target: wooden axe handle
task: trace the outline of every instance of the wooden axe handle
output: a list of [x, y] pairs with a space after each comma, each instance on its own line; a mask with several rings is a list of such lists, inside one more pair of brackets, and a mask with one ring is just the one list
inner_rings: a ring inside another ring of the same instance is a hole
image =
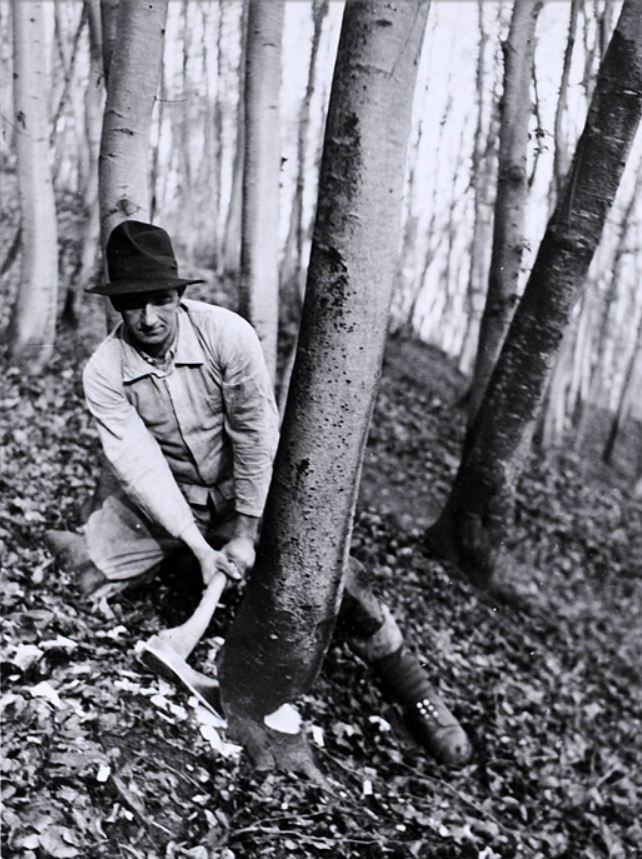
[[182, 625], [162, 631], [158, 636], [180, 656], [186, 660], [205, 632], [217, 607], [228, 577], [222, 572], [217, 572], [205, 590], [199, 604], [191, 616]]

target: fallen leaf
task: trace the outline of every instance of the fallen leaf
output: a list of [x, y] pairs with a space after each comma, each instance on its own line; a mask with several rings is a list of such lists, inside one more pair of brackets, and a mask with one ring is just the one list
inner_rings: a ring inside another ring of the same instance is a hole
[[62, 702], [57, 691], [52, 686], [48, 681], [42, 681], [30, 689], [30, 694], [34, 697], [40, 697], [46, 699], [51, 704], [57, 708], [62, 707]]
[[9, 657], [8, 661], [12, 664], [17, 666], [21, 671], [25, 672], [43, 656], [43, 650], [39, 647], [32, 644], [19, 644], [16, 648], [14, 653]]
[[302, 719], [300, 714], [292, 704], [287, 703], [282, 705], [274, 712], [265, 716], [263, 720], [266, 726], [278, 732], [293, 735], [298, 734], [301, 728]]

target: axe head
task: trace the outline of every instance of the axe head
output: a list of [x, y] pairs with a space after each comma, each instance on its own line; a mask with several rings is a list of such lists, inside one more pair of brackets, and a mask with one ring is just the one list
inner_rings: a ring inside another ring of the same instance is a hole
[[157, 635], [149, 639], [144, 645], [138, 657], [141, 664], [151, 671], [162, 676], [194, 696], [205, 706], [218, 716], [224, 718], [220, 697], [218, 682], [195, 670], [178, 654]]

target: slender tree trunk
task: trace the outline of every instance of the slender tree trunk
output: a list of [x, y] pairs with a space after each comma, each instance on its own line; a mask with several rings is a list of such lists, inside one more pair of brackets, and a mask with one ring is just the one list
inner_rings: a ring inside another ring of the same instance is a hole
[[167, 89], [165, 65], [162, 61], [160, 72], [158, 104], [156, 119], [157, 132], [151, 154], [150, 183], [150, 222], [154, 222], [159, 205], [159, 200], [165, 200], [164, 192], [171, 165], [171, 156], [164, 176], [165, 182], [161, 184], [159, 180], [160, 155], [163, 137], [163, 130], [165, 126], [165, 106], [167, 102]]
[[565, 188], [546, 230], [524, 294], [516, 312], [475, 422], [467, 432], [460, 466], [442, 515], [427, 533], [429, 544], [452, 560], [472, 580], [482, 586], [490, 583], [509, 524], [515, 484], [555, 355], [594, 254], [621, 177], [642, 110], [642, 7], [637, 0], [625, 0], [602, 67]]
[[255, 568], [242, 605], [223, 650], [220, 668], [222, 698], [231, 729], [244, 743], [257, 765], [312, 769], [300, 734], [293, 738], [271, 729], [265, 719], [309, 689], [317, 674], [333, 630], [348, 553], [362, 458], [380, 369], [398, 245], [405, 160], [417, 63], [428, 4], [351, 2], [345, 7], [326, 131], [318, 207], [298, 351]]
[[[199, 188], [207, 188], [207, 205], [201, 213], [200, 221], [210, 225], [206, 235], [207, 254], [213, 267], [218, 269], [219, 247], [219, 240], [221, 161], [222, 121], [222, 112], [220, 102], [220, 89], [221, 79], [219, 71], [219, 82], [216, 94], [212, 95], [209, 84], [209, 71], [211, 54], [209, 48], [209, 22], [212, 7], [208, 4], [201, 8], [202, 28], [202, 36], [201, 49], [202, 53], [201, 74], [205, 89], [203, 110], [204, 114], [203, 152], [196, 170], [196, 179]], [[222, 48], [223, 12], [222, 3], [216, 7], [217, 20], [216, 31], [216, 56], [219, 70], [221, 66], [220, 58]]]
[[576, 425], [581, 412], [582, 404], [587, 395], [590, 375], [590, 363], [593, 344], [591, 334], [593, 307], [591, 286], [589, 285], [581, 298], [581, 304], [573, 350], [571, 377], [569, 381], [566, 413], [572, 425]]
[[102, 55], [103, 57], [103, 70], [106, 83], [109, 79], [109, 73], [112, 57], [117, 40], [118, 20], [119, 8], [120, 0], [100, 0], [101, 8]]
[[286, 356], [277, 382], [279, 413], [283, 415], [297, 348], [297, 336], [305, 287], [303, 259], [304, 226], [303, 221], [303, 196], [306, 179], [306, 148], [310, 118], [311, 103], [315, 88], [316, 66], [323, 22], [328, 10], [329, 0], [313, 0], [313, 20], [314, 24], [307, 85], [300, 111], [297, 145], [297, 177], [287, 238], [279, 271], [279, 349], [284, 351]]
[[[221, 218], [222, 182], [223, 148], [222, 144], [223, 136], [223, 113], [221, 92], [219, 87], [217, 87], [213, 111], [212, 168], [214, 188], [213, 196], [215, 209], [215, 221], [214, 262], [217, 272], [220, 268], [221, 239], [220, 226]], [[224, 19], [223, 10], [223, 4], [220, 4], [218, 12], [216, 50], [219, 85], [222, 80], [223, 28]]]
[[479, 43], [476, 70], [477, 119], [471, 165], [471, 184], [473, 188], [473, 220], [468, 263], [468, 279], [465, 298], [465, 314], [466, 322], [459, 360], [460, 367], [466, 372], [471, 365], [475, 350], [481, 297], [484, 293], [484, 282], [487, 276], [487, 249], [489, 242], [488, 203], [489, 187], [491, 180], [490, 156], [496, 136], [493, 127], [492, 117], [485, 124], [486, 104], [485, 93], [487, 88], [486, 75], [486, 55], [488, 36], [485, 29], [483, 0], [478, 0], [478, 17]]
[[530, 175], [528, 177], [528, 189], [532, 188], [536, 178], [541, 155], [545, 147], [540, 141], [544, 138], [546, 133], [543, 128], [543, 124], [541, 110], [541, 102], [535, 58], [533, 54], [531, 74], [533, 89], [533, 112], [537, 123], [534, 133], [537, 143], [535, 147]]
[[240, 293], [239, 311], [251, 322], [260, 339], [271, 378], [275, 382], [278, 326], [279, 201], [280, 145], [279, 108], [281, 73], [281, 48], [284, 8], [282, 0], [271, 0], [270, 4], [259, 0], [249, 0], [248, 37], [245, 92], [246, 106], [243, 190]]
[[111, 230], [124, 219], [149, 220], [150, 198], [148, 169], [150, 128], [152, 113], [158, 85], [168, 0], [120, 0], [117, 37], [109, 69], [109, 79], [99, 158], [99, 187], [102, 242], [104, 247]]
[[17, 150], [18, 194], [20, 199], [22, 252], [20, 285], [9, 328], [9, 344], [12, 358], [31, 372], [39, 372], [48, 362], [52, 354], [55, 341], [58, 281], [58, 254], [56, 213], [53, 184], [49, 160], [48, 78], [46, 64], [44, 11], [42, 0], [14, 0], [12, 5], [14, 49], [14, 103]]
[[525, 210], [528, 193], [527, 166], [528, 127], [531, 113], [529, 92], [535, 44], [535, 30], [542, 0], [515, 0], [508, 38], [503, 45], [504, 65], [504, 93], [502, 98], [497, 191], [494, 213], [492, 252], [486, 300], [482, 317], [469, 406], [469, 424], [474, 420], [516, 306], [518, 283], [525, 238], [524, 234]]
[[320, 44], [323, 21], [328, 11], [329, 0], [313, 0], [313, 20], [314, 24], [307, 84], [300, 111], [297, 144], [297, 177], [294, 194], [288, 234], [286, 240], [280, 272], [281, 301], [292, 305], [298, 317], [300, 313], [303, 292], [301, 280], [303, 269], [302, 257], [304, 228], [303, 223], [303, 194], [306, 181], [306, 148], [310, 118], [310, 109], [315, 87], [317, 58]]
[[96, 273], [98, 266], [100, 243], [100, 225], [98, 191], [98, 161], [104, 108], [105, 92], [102, 47], [102, 33], [99, 0], [85, 0], [85, 6], [89, 27], [90, 62], [85, 106], [85, 116], [86, 146], [88, 153], [88, 173], [83, 195], [86, 221], [84, 226], [79, 265], [70, 281], [65, 299], [63, 318], [72, 325], [78, 325], [80, 314], [79, 301], [82, 290], [90, 284]]
[[176, 112], [178, 155], [178, 161], [181, 178], [180, 187], [180, 197], [182, 202], [181, 225], [180, 233], [187, 258], [192, 260], [198, 237], [197, 232], [198, 214], [193, 203], [193, 174], [190, 150], [191, 141], [196, 125], [194, 121], [194, 113], [191, 109], [193, 96], [188, 69], [191, 50], [191, 39], [189, 23], [189, 0], [182, 0], [182, 46], [181, 87], [182, 109], [180, 113]]
[[[619, 225], [617, 240], [610, 269], [607, 287], [598, 297], [600, 305], [599, 320], [593, 341], [601, 346], [619, 334], [612, 332], [613, 323], [612, 318], [617, 308], [618, 288], [626, 279], [622, 278], [627, 245], [629, 240], [630, 230], [635, 229], [634, 214], [635, 205], [642, 190], [642, 164], [639, 164], [631, 192]], [[611, 385], [610, 373], [600, 349], [598, 352], [594, 352], [595, 358], [591, 373], [586, 406], [583, 411], [575, 433], [575, 449], [580, 450], [588, 432], [593, 412], [591, 406], [599, 405], [604, 390]]]
[[236, 122], [237, 132], [235, 153], [232, 170], [232, 184], [230, 192], [230, 198], [221, 249], [220, 263], [221, 273], [225, 275], [237, 274], [240, 267], [240, 259], [244, 161], [245, 141], [245, 74], [247, 51], [247, 24], [249, 5], [249, 0], [242, 0], [243, 4], [240, 19], [240, 54], [238, 80], [239, 93]]
[[622, 425], [626, 419], [632, 396], [635, 378], [641, 376], [637, 371], [641, 363], [642, 347], [642, 313], [638, 321], [635, 339], [631, 353], [627, 362], [625, 374], [616, 410], [602, 455], [602, 460], [607, 464], [611, 464], [614, 450]]
[[[441, 229], [439, 239], [435, 240], [436, 227], [438, 208], [438, 183], [435, 179], [433, 186], [429, 207], [430, 216], [425, 235], [426, 248], [421, 272], [415, 286], [407, 307], [401, 318], [396, 334], [402, 336], [411, 335], [415, 329], [416, 322], [415, 318], [418, 304], [423, 295], [428, 271], [434, 260], [441, 244], [445, 241], [445, 233]], [[452, 98], [450, 94], [446, 102], [444, 113], [439, 124], [439, 133], [436, 148], [434, 152], [434, 163], [438, 167], [444, 139], [444, 129], [447, 118], [452, 109]], [[454, 189], [457, 183], [456, 174], [452, 184], [453, 191], [452, 206], [454, 201]], [[448, 92], [450, 93], [451, 74], [449, 74], [446, 86]], [[428, 317], [432, 316], [432, 307], [427, 312]], [[458, 158], [456, 170], [458, 170], [461, 162]]]
[[559, 199], [567, 172], [568, 164], [567, 146], [563, 130], [563, 124], [567, 101], [567, 94], [579, 11], [582, 0], [571, 0], [568, 34], [563, 61], [562, 75], [558, 100], [556, 108], [554, 124], [554, 145], [553, 188], [556, 199]]
[[[63, 75], [63, 85], [50, 125], [50, 145], [53, 146], [55, 141], [59, 136], [58, 127], [70, 97], [74, 80], [74, 73], [77, 61], [79, 44], [87, 18], [87, 9], [84, 3], [81, 13], [72, 41], [68, 58], [65, 54], [60, 44], [60, 56]], [[61, 147], [60, 151], [55, 153], [54, 171], [53, 184], [57, 183], [63, 163], [63, 152]], [[55, 38], [57, 42], [62, 39], [59, 15], [55, 15]], [[56, 14], [59, 6], [56, 4]]]

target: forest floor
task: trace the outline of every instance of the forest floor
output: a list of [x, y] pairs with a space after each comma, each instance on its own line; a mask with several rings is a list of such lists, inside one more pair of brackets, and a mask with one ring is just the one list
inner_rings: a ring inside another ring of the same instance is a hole
[[[569, 455], [548, 464], [535, 458], [519, 486], [517, 516], [504, 569], [529, 597], [520, 609], [503, 608], [449, 575], [422, 546], [422, 530], [439, 509], [456, 468], [464, 418], [457, 401], [465, 380], [437, 350], [409, 342], [390, 342], [366, 458], [361, 498], [354, 534], [354, 553], [366, 563], [434, 683], [454, 709], [473, 740], [475, 754], [471, 764], [454, 773], [427, 757], [406, 730], [395, 707], [383, 698], [368, 671], [339, 641], [332, 645], [320, 677], [301, 707], [320, 765], [335, 787], [331, 797], [297, 776], [254, 773], [219, 725], [169, 684], [141, 670], [134, 656], [135, 642], [188, 615], [199, 593], [167, 578], [115, 599], [112, 618], [95, 613], [79, 594], [68, 571], [57, 569], [41, 541], [44, 528], [75, 528], [97, 474], [97, 438], [82, 404], [78, 356], [68, 335], [50, 371], [34, 380], [5, 364], [0, 381], [2, 604], [4, 613], [3, 857], [111, 857], [222, 859], [265, 857], [558, 857], [590, 859], [642, 856], [642, 733], [641, 724], [642, 506], [612, 474], [587, 476], [580, 458]], [[198, 647], [193, 663], [211, 672], [215, 649], [230, 622], [239, 595], [230, 594], [213, 621], [212, 639]]]

